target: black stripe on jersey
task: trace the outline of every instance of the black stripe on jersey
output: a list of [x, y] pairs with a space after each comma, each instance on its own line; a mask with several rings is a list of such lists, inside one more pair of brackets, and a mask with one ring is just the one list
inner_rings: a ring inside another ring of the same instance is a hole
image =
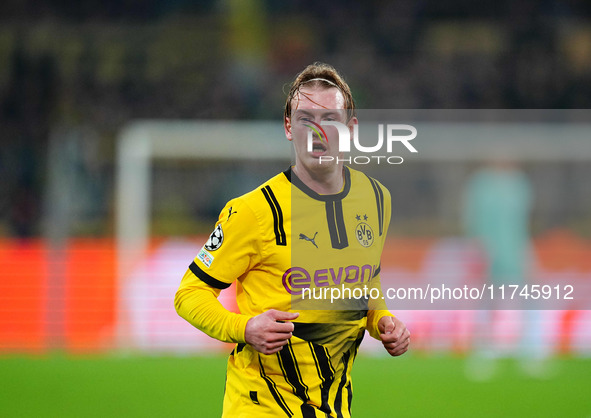
[[343, 418], [342, 409], [342, 396], [344, 387], [347, 381], [348, 364], [350, 356], [350, 352], [348, 351], [343, 354], [342, 360], [344, 367], [341, 378], [336, 395], [335, 400], [335, 410], [338, 418]]
[[201, 269], [195, 262], [192, 262], [189, 268], [197, 277], [207, 284], [215, 288], [220, 289], [225, 289], [229, 287], [232, 283], [226, 283], [218, 280], [214, 278]]
[[348, 398], [347, 396], [348, 402], [348, 410], [350, 416], [351, 414], [352, 394], [352, 391], [351, 382], [349, 382], [346, 387], [348, 394]]
[[[357, 353], [359, 353], [359, 346], [360, 346], [364, 336], [365, 336], [365, 332], [362, 332], [360, 336], [355, 341], [355, 343], [352, 348], [353, 352], [353, 361], [357, 357]], [[351, 415], [351, 405], [353, 402], [353, 389], [351, 386], [351, 382], [350, 380], [346, 387], [347, 391], [347, 400], [349, 403], [348, 407], [349, 409], [349, 415]]]
[[356, 339], [354, 346], [354, 350], [353, 359], [355, 359], [358, 352], [360, 346], [363, 340], [365, 333], [361, 333], [360, 337]]
[[[353, 349], [353, 360], [355, 359], [357, 354], [358, 354], [359, 348], [363, 340], [365, 333], [361, 333], [360, 337], [356, 339]], [[346, 387], [348, 394], [348, 407], [349, 415], [351, 414], [352, 396], [353, 396], [351, 383], [350, 380]]]
[[379, 232], [380, 237], [383, 233], [384, 213], [384, 199], [383, 192], [381, 188], [375, 179], [368, 177], [370, 181], [374, 191], [375, 197], [378, 214]]
[[326, 213], [329, 231], [331, 239], [332, 248], [341, 249], [348, 247], [348, 241], [343, 214], [342, 202], [341, 200], [325, 201]]
[[271, 209], [273, 215], [274, 225], [274, 230], [276, 238], [276, 244], [282, 246], [286, 246], [286, 234], [283, 225], [283, 216], [281, 208], [271, 188], [268, 185], [261, 189]]
[[[292, 322], [294, 326], [294, 330], [292, 334], [300, 339], [322, 345], [323, 343], [334, 341], [338, 334], [343, 331], [348, 325], [345, 323], [353, 321], [357, 321], [366, 317], [367, 315], [367, 310], [359, 309], [352, 309], [348, 310], [334, 311], [333, 310], [335, 323], [310, 323]], [[358, 306], [362, 306], [360, 303]]]
[[320, 345], [308, 342], [316, 367], [319, 376], [322, 381], [320, 389], [321, 391], [321, 405], [319, 410], [328, 414], [332, 412], [329, 404], [328, 403], [330, 389], [334, 380], [334, 370], [330, 361], [330, 357], [326, 348]]
[[254, 404], [260, 405], [260, 403], [258, 399], [258, 396], [256, 391], [251, 391], [249, 392], [250, 398]]
[[232, 353], [233, 354], [237, 354], [241, 352], [244, 348], [246, 344], [244, 343], [238, 343]]
[[375, 277], [380, 273], [381, 269], [381, 263], [374, 272], [372, 278]]
[[286, 403], [280, 392], [278, 390], [274, 382], [271, 378], [266, 375], [261, 359], [259, 354], [260, 374], [265, 381], [273, 397], [277, 403], [286, 414], [287, 416], [291, 418], [294, 414]]
[[277, 353], [278, 361], [286, 381], [292, 388], [295, 395], [302, 400], [301, 410], [303, 418], [315, 417], [314, 407], [307, 403], [309, 399], [308, 388], [303, 381], [292, 346], [291, 341], [288, 339], [288, 344], [281, 350]]

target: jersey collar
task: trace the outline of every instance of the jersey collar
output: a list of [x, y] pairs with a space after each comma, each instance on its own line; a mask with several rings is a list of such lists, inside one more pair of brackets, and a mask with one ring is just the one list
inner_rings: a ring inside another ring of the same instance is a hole
[[323, 201], [332, 201], [341, 200], [347, 196], [349, 192], [351, 185], [350, 171], [348, 167], [344, 165], [344, 187], [339, 193], [327, 195], [323, 195], [316, 192], [310, 188], [300, 179], [299, 179], [290, 166], [286, 171], [282, 172], [290, 182], [307, 195], [312, 198], [316, 200]]

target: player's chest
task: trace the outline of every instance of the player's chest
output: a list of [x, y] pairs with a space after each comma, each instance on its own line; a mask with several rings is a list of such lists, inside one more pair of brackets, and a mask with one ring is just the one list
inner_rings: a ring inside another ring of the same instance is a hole
[[291, 240], [291, 253], [300, 252], [312, 254], [318, 253], [327, 255], [332, 253], [339, 254], [371, 254], [381, 243], [382, 226], [375, 206], [363, 201], [351, 199], [347, 201], [339, 200], [321, 202], [306, 200], [300, 202], [293, 200], [287, 218], [289, 236]]
[[278, 240], [271, 236], [266, 247], [270, 249], [265, 261], [267, 265], [271, 265], [282, 271], [295, 266], [309, 271], [324, 270], [335, 272], [335, 278], [338, 282], [339, 272], [349, 268], [379, 265], [382, 246], [381, 227], [375, 206], [339, 201], [293, 204], [284, 212], [281, 236], [285, 236], [284, 245], [277, 245]]

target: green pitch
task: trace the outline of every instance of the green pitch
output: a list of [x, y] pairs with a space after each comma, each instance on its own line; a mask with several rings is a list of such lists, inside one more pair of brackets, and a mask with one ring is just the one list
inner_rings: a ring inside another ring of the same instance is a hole
[[[91, 358], [50, 356], [46, 358], [0, 357], [0, 374], [2, 381], [0, 396], [0, 417], [215, 417], [221, 414], [226, 357], [105, 357]], [[464, 377], [464, 360], [460, 358], [408, 356], [397, 358], [359, 356], [353, 371], [354, 381], [353, 417], [422, 417], [426, 416], [475, 417], [526, 417], [591, 417], [591, 359], [554, 359], [552, 377], [543, 380], [525, 377], [514, 360], [502, 360], [493, 379], [483, 382], [471, 382]]]

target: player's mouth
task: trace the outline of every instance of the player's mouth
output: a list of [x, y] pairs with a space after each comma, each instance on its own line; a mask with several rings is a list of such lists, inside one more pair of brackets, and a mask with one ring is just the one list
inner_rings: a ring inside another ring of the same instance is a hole
[[327, 150], [327, 146], [322, 142], [318, 141], [314, 141], [312, 145], [312, 153], [310, 153], [314, 156], [317, 156], [324, 155]]

